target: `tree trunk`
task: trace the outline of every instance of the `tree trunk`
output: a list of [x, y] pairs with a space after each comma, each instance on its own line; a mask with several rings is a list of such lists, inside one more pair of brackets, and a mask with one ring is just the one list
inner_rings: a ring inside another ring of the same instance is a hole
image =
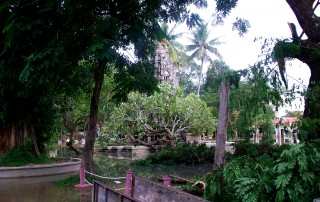
[[90, 109], [89, 122], [89, 130], [87, 134], [85, 139], [85, 143], [83, 152], [83, 156], [85, 163], [85, 169], [90, 172], [92, 172], [93, 163], [93, 159], [94, 145], [97, 135], [97, 131], [96, 128], [98, 121], [98, 110], [99, 104], [100, 94], [102, 87], [104, 76], [104, 72], [106, 67], [106, 63], [102, 61], [99, 61], [99, 64], [98, 69], [95, 75], [95, 84], [93, 92], [91, 99]]
[[[300, 45], [301, 49], [299, 54], [293, 56], [289, 55], [286, 57], [292, 58], [296, 58], [305, 63], [309, 66], [311, 73], [305, 101], [304, 117], [309, 118], [316, 121], [320, 119], [320, 107], [319, 103], [320, 97], [320, 57], [319, 53], [320, 47], [320, 31], [319, 20], [315, 12], [316, 9], [320, 4], [318, 1], [306, 0], [303, 1], [299, 0], [286, 0], [288, 4], [294, 13], [297, 19], [300, 26], [303, 30], [302, 34], [298, 35], [295, 29], [291, 29], [293, 41], [293, 43]], [[316, 123], [317, 127], [315, 132], [311, 132], [315, 134], [308, 134], [307, 139], [311, 139], [318, 138], [320, 133], [320, 124]], [[303, 40], [301, 38], [304, 33], [307, 37], [307, 39]]]
[[2, 127], [4, 128], [0, 128], [0, 153], [4, 153], [8, 151], [14, 147], [15, 143], [15, 137], [13, 132], [14, 128], [14, 127], [9, 128]]
[[307, 91], [307, 95], [305, 100], [305, 104], [304, 117], [313, 119], [317, 119], [320, 118], [320, 108], [319, 104], [320, 96], [320, 61], [319, 64], [309, 64], [309, 67], [311, 71], [311, 74]]
[[69, 130], [70, 133], [69, 138], [69, 142], [66, 143], [66, 147], [67, 146], [73, 151], [77, 154], [81, 154], [81, 153], [78, 149], [73, 146], [74, 140], [74, 135], [76, 132], [75, 128], [73, 128]]
[[201, 61], [201, 66], [199, 76], [198, 84], [197, 95], [201, 94], [200, 93], [200, 89], [202, 77], [202, 72], [203, 68], [204, 58], [202, 58]]
[[38, 156], [39, 158], [40, 154], [39, 148], [38, 146], [37, 139], [36, 135], [34, 131], [34, 127], [32, 125], [30, 128], [30, 132], [29, 130], [31, 137], [33, 143], [34, 151], [37, 157]]
[[40, 156], [40, 153], [35, 132], [34, 131], [34, 127], [31, 125], [23, 121], [18, 122], [20, 123], [12, 124], [11, 127], [3, 128], [0, 129], [0, 153], [4, 153], [14, 148], [15, 147], [17, 147], [25, 145], [28, 138], [31, 138], [33, 144], [34, 152], [36, 156]]
[[314, 132], [313, 133], [310, 129], [308, 132], [308, 136], [307, 134], [306, 140], [314, 139], [318, 139], [320, 134], [320, 125], [319, 121], [320, 117], [320, 106], [319, 102], [320, 98], [320, 64], [318, 64], [313, 66], [309, 65], [310, 71], [311, 69], [311, 74], [308, 87], [307, 92], [305, 99], [304, 119], [305, 118], [309, 118], [312, 122], [314, 119], [316, 127]]
[[222, 79], [221, 85], [220, 102], [219, 107], [219, 111], [218, 126], [216, 140], [216, 148], [213, 168], [215, 169], [219, 169], [225, 162], [225, 155], [224, 157], [225, 151], [225, 145], [227, 129], [228, 117], [228, 106], [229, 88], [228, 84], [223, 80]]

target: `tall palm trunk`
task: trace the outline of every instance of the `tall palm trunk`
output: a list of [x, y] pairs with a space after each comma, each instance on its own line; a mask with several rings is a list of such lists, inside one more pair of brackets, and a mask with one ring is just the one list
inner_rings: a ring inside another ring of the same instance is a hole
[[204, 58], [202, 56], [201, 62], [201, 66], [199, 74], [198, 86], [197, 95], [201, 94], [200, 93], [200, 89], [202, 77], [202, 73], [203, 69]]

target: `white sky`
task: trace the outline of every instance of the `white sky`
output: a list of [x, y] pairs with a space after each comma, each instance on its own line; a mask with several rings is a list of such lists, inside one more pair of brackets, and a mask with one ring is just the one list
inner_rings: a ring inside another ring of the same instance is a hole
[[[256, 62], [261, 52], [261, 41], [254, 42], [255, 37], [270, 38], [290, 38], [291, 34], [289, 27], [287, 23], [292, 21], [296, 25], [298, 33], [301, 33], [301, 29], [292, 11], [288, 5], [284, 0], [281, 1], [277, 0], [239, 0], [237, 7], [231, 11], [231, 15], [226, 18], [224, 26], [212, 27], [211, 30], [211, 36], [209, 39], [220, 37], [220, 41], [227, 43], [217, 47], [227, 65], [234, 69], [244, 69]], [[301, 78], [307, 85], [310, 76], [310, 72], [307, 66], [299, 61], [295, 61], [291, 67], [287, 64], [288, 75], [297, 79]], [[239, 36], [237, 31], [232, 31], [232, 21], [233, 23], [237, 16], [248, 20], [251, 27], [248, 33], [241, 37]], [[191, 9], [199, 13], [199, 14], [203, 20], [208, 21], [215, 9], [215, 5], [213, 0], [208, 0], [209, 5], [207, 9]], [[180, 29], [177, 30], [177, 32], [183, 31], [190, 32], [183, 24]], [[188, 40], [184, 39], [181, 39], [186, 45], [189, 44]]]
[[[227, 65], [234, 69], [244, 69], [258, 61], [258, 57], [261, 52], [261, 41], [254, 42], [255, 37], [270, 38], [291, 38], [291, 33], [287, 23], [292, 21], [296, 25], [298, 34], [301, 34], [301, 29], [291, 9], [285, 0], [239, 0], [236, 8], [231, 11], [231, 15], [225, 19], [225, 23], [224, 26], [212, 27], [210, 39], [221, 37], [220, 41], [227, 43], [217, 47]], [[310, 73], [309, 68], [300, 61], [296, 60], [291, 62], [291, 66], [287, 61], [287, 73], [290, 87], [294, 83], [298, 84], [294, 79], [302, 81], [304, 85], [308, 84]], [[241, 37], [239, 36], [237, 31], [232, 31], [232, 21], [233, 23], [237, 17], [248, 19], [251, 27], [248, 33]], [[216, 8], [213, 0], [208, 0], [208, 8], [203, 10], [191, 9], [194, 11], [199, 11], [199, 15], [207, 22]], [[304, 109], [299, 100], [298, 104], [293, 103], [291, 110]], [[185, 45], [191, 44], [187, 40], [181, 39]], [[190, 31], [184, 26], [182, 26], [181, 30], [186, 31]]]

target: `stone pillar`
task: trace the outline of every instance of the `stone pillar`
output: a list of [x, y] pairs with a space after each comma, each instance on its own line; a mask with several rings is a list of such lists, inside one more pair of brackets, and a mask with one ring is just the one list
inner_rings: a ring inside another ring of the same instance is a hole
[[132, 195], [131, 190], [132, 192], [132, 178], [133, 174], [131, 170], [129, 169], [126, 174], [126, 195], [130, 196]]

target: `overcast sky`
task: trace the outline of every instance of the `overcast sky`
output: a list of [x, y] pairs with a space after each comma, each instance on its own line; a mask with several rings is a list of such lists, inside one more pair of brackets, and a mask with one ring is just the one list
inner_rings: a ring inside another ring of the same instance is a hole
[[[291, 38], [291, 33], [288, 25], [288, 21], [296, 24], [298, 35], [302, 31], [291, 9], [285, 0], [239, 0], [237, 7], [232, 11], [230, 16], [226, 18], [224, 26], [212, 27], [210, 39], [221, 37], [220, 41], [227, 43], [217, 47], [227, 65], [232, 69], [244, 69], [258, 61], [258, 58], [261, 52], [261, 41], [254, 42], [255, 37], [270, 38]], [[309, 68], [303, 63], [297, 60], [286, 62], [289, 85], [290, 87], [294, 82], [297, 86], [301, 82], [306, 86], [308, 85], [310, 74]], [[232, 21], [233, 23], [237, 17], [248, 19], [251, 27], [248, 33], [241, 37], [239, 36], [237, 31], [232, 31]], [[208, 0], [209, 8], [200, 10], [192, 9], [194, 11], [198, 11], [202, 19], [208, 22], [215, 8], [214, 0]], [[290, 110], [303, 110], [304, 104], [299, 99], [290, 106], [286, 106], [285, 109]], [[183, 25], [179, 31], [190, 31]], [[189, 44], [187, 39], [181, 39], [185, 45]], [[285, 115], [283, 111], [281, 115]]]
[[[227, 65], [234, 69], [244, 69], [256, 62], [261, 52], [261, 41], [254, 42], [255, 37], [270, 38], [290, 38], [291, 34], [289, 27], [287, 23], [292, 22], [296, 24], [298, 34], [302, 32], [292, 11], [285, 0], [239, 0], [237, 7], [232, 11], [230, 16], [225, 21], [224, 26], [212, 27], [211, 30], [211, 35], [209, 39], [220, 37], [220, 41], [227, 43], [217, 47]], [[306, 86], [310, 76], [310, 71], [306, 65], [298, 61], [294, 61], [291, 65], [287, 65], [287, 71], [289, 78], [289, 85], [296, 79], [297, 80], [301, 79]], [[248, 33], [241, 37], [239, 36], [237, 31], [232, 31], [232, 21], [233, 23], [237, 16], [248, 20], [251, 27]], [[215, 8], [214, 0], [208, 0], [209, 5], [207, 9], [198, 10], [196, 9], [192, 9], [200, 14], [201, 18], [207, 21], [211, 18], [211, 16]], [[184, 26], [182, 26], [181, 30], [186, 31], [190, 31]], [[186, 39], [180, 39], [184, 41], [185, 45], [189, 43]], [[290, 79], [291, 76], [295, 79]]]

